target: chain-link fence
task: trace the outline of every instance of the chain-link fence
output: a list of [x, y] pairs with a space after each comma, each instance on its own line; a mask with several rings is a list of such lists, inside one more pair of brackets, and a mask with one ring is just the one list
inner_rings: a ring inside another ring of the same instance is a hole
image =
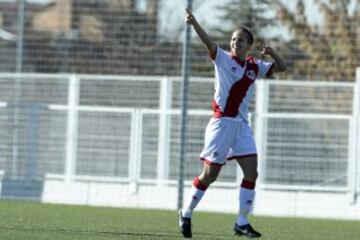
[[[186, 1], [148, 0], [88, 0], [12, 1], [0, 2], [0, 48], [1, 54], [0, 71], [11, 72], [18, 70], [25, 72], [115, 74], [154, 75], [179, 75], [181, 70], [182, 39]], [[360, 4], [357, 0], [347, 1], [299, 1], [286, 5], [283, 0], [265, 1], [256, 1], [236, 0], [216, 1], [212, 0], [204, 1], [194, 0], [194, 14], [207, 32], [223, 47], [228, 47], [231, 31], [242, 24], [248, 27], [257, 35], [252, 54], [258, 56], [262, 44], [271, 44], [288, 60], [290, 66], [289, 71], [277, 77], [284, 79], [293, 79], [354, 81], [355, 75], [355, 67], [360, 61], [360, 16]], [[206, 52], [195, 36], [192, 45], [192, 74], [196, 76], [212, 76], [213, 70]]]

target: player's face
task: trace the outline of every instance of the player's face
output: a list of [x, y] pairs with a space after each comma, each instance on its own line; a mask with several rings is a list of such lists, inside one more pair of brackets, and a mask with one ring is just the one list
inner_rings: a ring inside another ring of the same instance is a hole
[[236, 30], [232, 35], [230, 42], [230, 46], [232, 53], [236, 56], [240, 56], [244, 57], [249, 50], [250, 50], [251, 46], [248, 39], [247, 33], [242, 30]]

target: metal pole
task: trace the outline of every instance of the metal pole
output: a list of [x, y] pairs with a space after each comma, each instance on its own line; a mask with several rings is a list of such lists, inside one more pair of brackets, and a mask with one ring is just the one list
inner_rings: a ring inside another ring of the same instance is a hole
[[360, 68], [359, 66], [356, 70], [356, 83], [355, 85], [356, 89], [354, 92], [357, 96], [353, 99], [356, 99], [356, 103], [354, 105], [354, 112], [356, 124], [356, 132], [355, 139], [356, 137], [355, 146], [355, 171], [354, 176], [355, 174], [354, 182], [355, 180], [354, 192], [355, 190], [354, 199], [354, 203], [356, 203], [359, 194], [360, 188], [359, 190], [360, 182], [360, 131]]
[[24, 24], [25, 8], [25, 4], [26, 0], [18, 0], [18, 7], [17, 26], [17, 40], [16, 59], [16, 73], [21, 73], [22, 71], [23, 48], [23, 40]]
[[[186, 134], [187, 112], [188, 85], [188, 80], [190, 73], [190, 45], [191, 41], [190, 37], [191, 35], [191, 31], [190, 25], [186, 24], [185, 31], [183, 48], [182, 63], [182, 71], [181, 94], [181, 102], [180, 125], [180, 157], [178, 167], [179, 174], [178, 179], [178, 202], [177, 207], [178, 209], [182, 208], [183, 202], [183, 194], [184, 178], [185, 172], [184, 174], [185, 158]], [[187, 8], [192, 9], [192, 0], [187, 0]]]
[[12, 162], [12, 172], [13, 176], [18, 177], [18, 170], [17, 172], [18, 164], [18, 159], [19, 127], [19, 112], [21, 92], [21, 80], [20, 73], [22, 72], [23, 50], [23, 40], [25, 8], [26, 0], [18, 0], [18, 7], [17, 24], [16, 61], [16, 73], [19, 74], [15, 79], [14, 94], [14, 101], [13, 124], [14, 128], [13, 137]]

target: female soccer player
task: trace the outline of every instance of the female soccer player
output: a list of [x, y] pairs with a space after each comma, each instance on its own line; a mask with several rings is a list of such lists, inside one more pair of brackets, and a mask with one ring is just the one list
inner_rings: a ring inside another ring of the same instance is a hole
[[205, 44], [215, 68], [215, 91], [212, 105], [213, 115], [206, 127], [204, 147], [199, 157], [204, 163], [203, 169], [200, 175], [194, 178], [188, 198], [183, 207], [179, 212], [179, 228], [185, 238], [192, 238], [191, 222], [192, 212], [203, 196], [209, 185], [215, 181], [226, 160], [236, 160], [243, 172], [244, 177], [241, 184], [239, 199], [239, 214], [234, 226], [235, 234], [252, 238], [261, 237], [260, 233], [254, 230], [248, 221], [248, 215], [252, 207], [255, 193], [254, 189], [257, 176], [257, 152], [252, 132], [247, 118], [248, 114], [248, 106], [255, 87], [255, 79], [268, 77], [277, 72], [285, 71], [287, 66], [283, 58], [268, 46], [264, 47], [262, 54], [266, 54], [272, 57], [275, 62], [269, 62], [256, 59], [252, 57], [246, 57], [254, 41], [253, 35], [247, 28], [242, 27], [234, 31], [230, 40], [230, 52], [225, 51], [215, 44], [199, 24], [190, 10], [186, 9], [185, 22], [192, 25], [200, 39]]

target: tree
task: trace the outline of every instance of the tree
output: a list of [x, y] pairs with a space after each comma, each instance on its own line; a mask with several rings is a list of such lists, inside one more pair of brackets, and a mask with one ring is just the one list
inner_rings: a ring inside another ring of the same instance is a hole
[[220, 27], [215, 28], [215, 32], [217, 33], [216, 37], [228, 46], [229, 40], [233, 31], [239, 27], [244, 26], [248, 28], [253, 32], [256, 42], [261, 43], [272, 38], [267, 35], [266, 29], [270, 26], [276, 25], [275, 19], [271, 15], [271, 8], [272, 10], [271, 2], [267, 0], [231, 0], [228, 4], [219, 6], [219, 10], [221, 13], [220, 19], [221, 23]]
[[359, 53], [360, 47], [358, 28], [360, 10], [358, 1], [353, 14], [350, 13], [350, 0], [341, 0], [315, 1], [323, 16], [323, 25], [320, 27], [316, 25], [312, 26], [308, 21], [304, 12], [304, 0], [298, 0], [295, 13], [291, 13], [280, 0], [273, 0], [277, 7], [277, 17], [282, 22], [290, 29], [294, 37], [294, 43], [298, 45], [305, 55], [303, 57], [293, 56], [294, 71], [294, 75], [300, 75], [307, 79], [317, 79], [351, 81], [355, 80], [355, 69], [360, 61], [360, 57]]

